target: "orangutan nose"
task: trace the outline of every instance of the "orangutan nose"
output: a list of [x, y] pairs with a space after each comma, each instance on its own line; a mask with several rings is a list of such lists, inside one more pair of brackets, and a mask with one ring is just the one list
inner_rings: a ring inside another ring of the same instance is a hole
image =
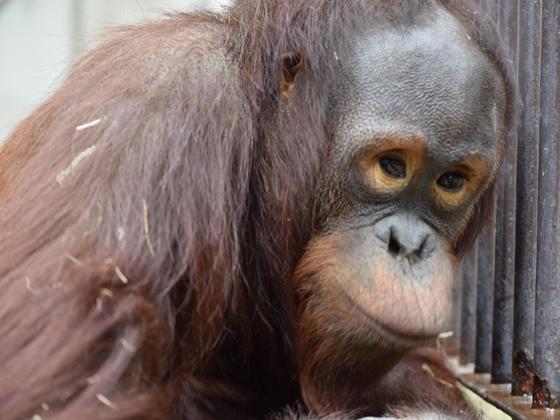
[[397, 214], [383, 219], [377, 223], [375, 229], [377, 238], [381, 240], [389, 253], [398, 260], [405, 259], [412, 263], [427, 259], [431, 254], [435, 247], [435, 240], [433, 231], [426, 223], [413, 216], [405, 214]]

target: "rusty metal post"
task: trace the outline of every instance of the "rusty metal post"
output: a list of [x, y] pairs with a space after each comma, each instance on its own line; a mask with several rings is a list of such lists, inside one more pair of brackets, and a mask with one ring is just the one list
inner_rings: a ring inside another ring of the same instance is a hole
[[518, 71], [520, 99], [523, 103], [523, 111], [521, 115], [518, 141], [517, 176], [517, 202], [515, 254], [514, 331], [513, 348], [513, 378], [512, 391], [515, 396], [532, 392], [532, 375], [531, 368], [534, 351], [535, 291], [537, 252], [538, 171], [539, 141], [539, 114], [540, 64], [541, 0], [524, 0], [519, 2], [519, 24]]
[[463, 258], [461, 265], [462, 289], [462, 306], [461, 325], [460, 361], [462, 364], [473, 363], [475, 359], [476, 312], [476, 285], [477, 262], [476, 258], [477, 254], [477, 246], [475, 245]]
[[560, 56], [560, 3], [556, 0], [543, 0], [542, 19], [541, 98], [539, 188], [539, 205], [537, 279], [535, 333], [535, 367], [536, 373], [533, 394], [533, 408], [560, 408], [560, 226]]
[[[497, 383], [510, 383], [512, 379], [513, 314], [514, 298], [514, 280], [515, 242], [516, 182], [517, 133], [513, 132], [508, 135], [504, 147], [504, 156], [499, 176], [498, 189], [498, 198], [496, 222], [496, 245], [494, 297], [493, 332], [492, 351], [492, 382]], [[501, 1], [498, 13], [498, 27], [507, 56], [512, 60], [512, 64], [517, 62], [517, 38], [518, 0]]]

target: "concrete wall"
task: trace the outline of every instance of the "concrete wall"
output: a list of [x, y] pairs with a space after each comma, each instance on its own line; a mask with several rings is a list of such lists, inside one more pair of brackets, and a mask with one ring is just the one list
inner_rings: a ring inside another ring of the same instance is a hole
[[127, 24], [160, 18], [163, 12], [176, 11], [186, 11], [203, 8], [218, 9], [229, 0], [0, 0], [0, 142], [5, 139], [19, 121], [27, 115], [53, 91], [63, 80], [70, 63], [87, 48], [95, 44], [96, 36], [108, 27], [120, 24]]

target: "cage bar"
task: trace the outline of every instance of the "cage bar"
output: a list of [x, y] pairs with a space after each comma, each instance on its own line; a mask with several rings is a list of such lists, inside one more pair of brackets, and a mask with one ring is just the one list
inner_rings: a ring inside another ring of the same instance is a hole
[[560, 5], [557, 0], [543, 0], [542, 17], [542, 41], [540, 105], [541, 117], [540, 122], [539, 207], [536, 294], [535, 335], [535, 367], [536, 373], [533, 394], [533, 408], [560, 408], [560, 267], [559, 263], [560, 251], [560, 150], [559, 146], [560, 124], [560, 60]]
[[476, 291], [477, 253], [477, 244], [463, 257], [461, 264], [462, 288], [462, 302], [460, 342], [460, 362], [463, 364], [473, 363], [475, 359], [476, 314], [476, 300], [477, 295]]
[[[494, 300], [491, 380], [495, 383], [509, 383], [512, 379], [512, 360], [514, 293], [515, 271], [514, 273], [515, 247], [516, 181], [517, 135], [515, 130], [507, 136], [504, 146], [504, 156], [499, 176], [498, 189], [498, 198], [496, 222], [496, 238]], [[498, 27], [507, 56], [511, 58], [511, 65], [516, 62], [517, 42], [518, 0], [509, 0], [500, 2], [498, 12]]]
[[[496, 243], [496, 210], [497, 190], [493, 190], [493, 204], [490, 213], [490, 217], [480, 235], [478, 243], [477, 268], [477, 309], [476, 322], [477, 322], [476, 333], [475, 373], [487, 373], [491, 371], [492, 357], [493, 299], [495, 264], [495, 256], [494, 252]], [[486, 14], [495, 22], [497, 21], [497, 11], [498, 5], [496, 0], [481, 0], [480, 5]]]
[[492, 326], [493, 322], [492, 318], [493, 314], [492, 308], [493, 304], [494, 262], [495, 234], [495, 219], [496, 215], [495, 196], [490, 214], [490, 219], [481, 232], [478, 243], [477, 268], [477, 296], [476, 319], [476, 345], [475, 372], [480, 373], [487, 373], [491, 371], [492, 355]]
[[539, 142], [539, 101], [541, 45], [540, 41], [541, 27], [541, 0], [524, 0], [519, 2], [518, 82], [520, 98], [523, 103], [523, 112], [521, 113], [517, 152], [517, 191], [515, 258], [514, 326], [513, 349], [513, 376], [512, 391], [514, 395], [524, 395], [532, 392], [532, 366], [534, 355], [535, 289], [537, 253], [538, 170]]
[[462, 270], [459, 270], [458, 275], [453, 284], [453, 314], [450, 329], [453, 334], [444, 341], [447, 354], [455, 356], [459, 355], [461, 342], [461, 328], [462, 296], [462, 287], [463, 279]]

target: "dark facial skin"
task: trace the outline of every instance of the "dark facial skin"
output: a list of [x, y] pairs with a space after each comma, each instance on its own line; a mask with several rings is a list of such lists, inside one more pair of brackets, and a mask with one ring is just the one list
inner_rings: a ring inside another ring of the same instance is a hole
[[[328, 366], [328, 343], [343, 342], [352, 350], [352, 364], [338, 367], [345, 377], [359, 377], [365, 372], [380, 378], [409, 349], [429, 343], [448, 326], [451, 310], [451, 293], [457, 260], [452, 245], [461, 233], [477, 201], [493, 179], [499, 162], [499, 145], [505, 118], [505, 86], [495, 67], [468, 36], [458, 21], [445, 11], [434, 6], [405, 28], [380, 21], [368, 32], [356, 37], [351, 48], [338, 54], [342, 77], [333, 97], [330, 159], [320, 186], [315, 213], [316, 233], [296, 273], [297, 286], [304, 290], [299, 317], [307, 322], [305, 335], [323, 335], [319, 340], [302, 343], [300, 360], [305, 364], [303, 384], [316, 390], [307, 393], [306, 402], [316, 406], [335, 400], [336, 396], [323, 396], [321, 387], [329, 382], [334, 366]], [[349, 397], [356, 394], [355, 389], [347, 389]], [[344, 393], [344, 384], [337, 384], [339, 391]], [[363, 395], [373, 395], [371, 386]]]
[[[333, 139], [330, 174], [324, 188], [343, 188], [342, 197], [334, 197], [335, 210], [326, 202], [322, 202], [322, 222], [328, 225], [346, 224], [348, 216], [336, 214], [342, 200], [355, 213], [379, 213], [380, 205], [388, 205], [392, 211], [413, 209], [449, 239], [456, 235], [481, 191], [485, 188], [497, 165], [497, 141], [503, 127], [505, 93], [502, 80], [494, 67], [467, 35], [458, 22], [445, 12], [438, 10], [435, 17], [419, 17], [416, 25], [407, 31], [382, 24], [356, 40], [353, 50], [341, 57], [343, 78], [335, 95]], [[407, 167], [409, 176], [416, 171], [403, 189], [386, 183], [367, 182], [367, 168], [357, 168], [361, 159], [373, 159], [382, 151], [410, 154]], [[433, 192], [433, 183], [439, 176], [457, 170], [466, 173], [471, 180], [467, 194], [455, 204], [457, 197], [450, 196], [438, 203]], [[346, 178], [340, 179], [339, 173], [348, 174]]]
[[[370, 252], [385, 254], [371, 259], [373, 265], [386, 260], [401, 280], [407, 282], [402, 293], [415, 294], [423, 287], [450, 290], [452, 271], [447, 265], [449, 246], [465, 224], [476, 201], [494, 175], [497, 164], [498, 140], [503, 127], [505, 95], [503, 83], [495, 67], [468, 37], [458, 22], [445, 12], [438, 10], [435, 16], [420, 16], [413, 26], [406, 31], [383, 23], [355, 40], [354, 49], [341, 57], [343, 78], [335, 95], [333, 142], [329, 174], [345, 174], [327, 176], [324, 191], [339, 191], [339, 196], [330, 194], [320, 208], [321, 232], [349, 228], [368, 239], [352, 244], [352, 253], [364, 255], [364, 265]], [[373, 308], [363, 308], [384, 324], [389, 323], [407, 335], [432, 335], [445, 326], [447, 313], [433, 314], [431, 321], [417, 316], [417, 323], [404, 316], [402, 320], [386, 319]], [[409, 311], [421, 315], [430, 301], [410, 302]], [[353, 282], [376, 283], [377, 279], [353, 278]], [[448, 303], [439, 301], [438, 306], [448, 312]], [[402, 297], [394, 296], [396, 302], [403, 301]], [[436, 277], [446, 284], [437, 284]]]

